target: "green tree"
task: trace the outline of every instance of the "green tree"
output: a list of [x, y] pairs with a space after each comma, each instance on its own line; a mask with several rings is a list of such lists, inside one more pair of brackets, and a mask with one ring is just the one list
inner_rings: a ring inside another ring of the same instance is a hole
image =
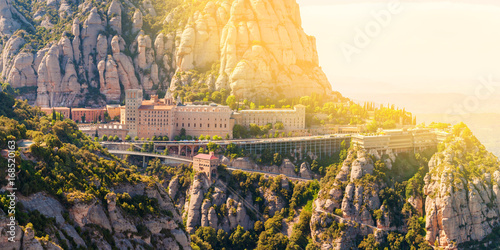
[[275, 129], [278, 130], [283, 130], [284, 128], [284, 126], [282, 122], [276, 122], [274, 126]]
[[129, 135], [128, 134], [125, 138], [125, 141], [130, 141], [131, 140], [131, 136]]
[[222, 102], [222, 97], [223, 97], [221, 93], [218, 91], [214, 91], [211, 96], [212, 101], [219, 104]]
[[379, 250], [380, 248], [380, 243], [376, 240], [374, 235], [372, 234], [369, 235], [363, 239], [363, 240], [358, 246], [358, 248], [368, 250]]
[[273, 155], [273, 159], [272, 164], [275, 165], [280, 166], [282, 163], [283, 159], [280, 153], [276, 153]]
[[213, 142], [211, 142], [207, 144], [207, 147], [208, 151], [212, 152], [216, 152], [220, 147], [221, 146]]
[[107, 135], [103, 135], [102, 140], [103, 141], [108, 141], [108, 136]]
[[233, 110], [236, 110], [237, 109], [237, 105], [236, 98], [234, 95], [229, 95], [231, 96], [228, 96], [226, 100], [226, 104]]
[[237, 139], [242, 138], [247, 138], [248, 136], [248, 131], [246, 127], [238, 124], [235, 124], [233, 128], [233, 138]]
[[229, 238], [232, 244], [235, 249], [251, 249], [251, 245], [252, 246], [254, 241], [249, 231], [245, 231], [243, 227], [239, 225], [238, 225], [235, 231], [233, 232]]
[[206, 242], [212, 246], [216, 246], [217, 244], [217, 233], [215, 229], [211, 227], [201, 227], [196, 230], [195, 235], [199, 238]]

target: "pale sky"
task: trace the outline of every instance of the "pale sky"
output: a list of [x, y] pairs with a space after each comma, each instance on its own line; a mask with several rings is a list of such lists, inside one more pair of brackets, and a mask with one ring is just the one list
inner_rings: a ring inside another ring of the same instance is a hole
[[[300, 5], [303, 27], [306, 33], [316, 37], [320, 63], [334, 89], [348, 95], [361, 92], [398, 93], [471, 93], [478, 84], [478, 77], [491, 75], [500, 81], [500, 5], [476, 4], [453, 1], [416, 2], [400, 1], [399, 13], [391, 14], [391, 20], [384, 26], [379, 24], [380, 32], [372, 34], [365, 48], [355, 47], [356, 29], [364, 30], [378, 20], [370, 13], [389, 10], [388, 4], [399, 1], [351, 1], [329, 0], [297, 0]], [[342, 50], [350, 45], [357, 49], [357, 54], [352, 54], [350, 63]]]

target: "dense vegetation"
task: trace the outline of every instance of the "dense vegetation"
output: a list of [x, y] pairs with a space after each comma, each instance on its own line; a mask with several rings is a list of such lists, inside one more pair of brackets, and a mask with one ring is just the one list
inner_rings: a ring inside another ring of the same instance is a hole
[[[16, 152], [16, 162], [19, 162], [16, 184], [19, 193], [25, 196], [38, 192], [44, 192], [54, 197], [67, 208], [76, 203], [81, 202], [85, 203], [95, 201], [106, 204], [105, 197], [113, 186], [124, 184], [135, 184], [139, 182], [153, 183], [151, 179], [138, 174], [133, 167], [111, 155], [97, 143], [93, 142], [77, 129], [77, 125], [71, 120], [53, 120], [38, 109], [30, 107], [25, 101], [15, 100], [9, 92], [7, 87], [0, 94], [0, 128], [0, 142], [5, 149], [5, 141], [25, 139], [29, 139], [34, 142], [25, 150]], [[33, 227], [37, 236], [41, 237], [56, 236], [55, 241], [58, 237], [57, 230], [52, 219], [45, 218], [36, 211], [29, 212], [19, 202], [16, 211], [16, 217], [20, 225]], [[135, 196], [119, 195], [118, 200], [118, 205], [131, 215], [162, 214], [170, 215], [169, 211], [161, 211], [156, 200], [141, 196]], [[7, 171], [6, 159], [0, 157], [1, 184], [5, 185], [5, 175]], [[0, 207], [7, 214], [8, 200], [3, 192], [0, 196]], [[79, 229], [83, 239], [89, 240], [88, 245], [91, 249], [96, 249], [89, 237], [85, 237], [86, 231]], [[64, 247], [65, 241], [57, 241]], [[72, 223], [68, 217], [68, 223]]]

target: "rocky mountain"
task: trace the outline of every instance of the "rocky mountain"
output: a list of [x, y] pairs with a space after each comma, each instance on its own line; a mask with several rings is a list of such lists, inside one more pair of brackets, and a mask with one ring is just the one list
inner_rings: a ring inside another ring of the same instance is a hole
[[0, 22], [1, 48], [1, 78], [15, 88], [20, 88], [22, 97], [44, 107], [65, 106], [100, 105], [104, 103], [118, 103], [123, 101], [124, 89], [141, 88], [148, 94], [163, 93], [168, 89], [175, 91], [179, 86], [200, 84], [213, 91], [225, 89], [240, 98], [255, 99], [278, 96], [287, 97], [297, 97], [313, 93], [331, 93], [331, 86], [319, 65], [314, 37], [308, 36], [302, 28], [299, 7], [295, 0], [173, 1], [165, 2], [145, 0], [138, 1], [120, 0], [111, 0], [99, 2], [78, 0], [2, 0], [0, 4], [2, 22]]
[[[382, 232], [378, 227], [386, 228], [390, 228], [390, 221], [386, 219], [388, 215], [380, 201], [379, 194], [381, 187], [378, 183], [372, 183], [362, 182], [364, 176], [373, 174], [374, 164], [371, 158], [363, 151], [350, 150], [347, 157], [336, 176], [329, 183], [324, 183], [314, 204], [314, 208], [311, 220], [312, 238], [320, 245], [322, 249], [348, 249], [353, 247], [357, 247], [356, 238], [359, 235], [378, 234]], [[385, 218], [381, 217], [375, 220], [372, 215], [378, 209]], [[333, 227], [335, 231], [326, 230]]]
[[[5, 148], [9, 140], [32, 139], [34, 143], [29, 148], [17, 151], [16, 160], [19, 164], [16, 186], [16, 243], [8, 242], [9, 229], [8, 218], [14, 213], [8, 209], [11, 200], [6, 191], [10, 184], [7, 180], [7, 160], [0, 156], [0, 239], [0, 248], [5, 249], [150, 249], [327, 249], [432, 249], [431, 245], [444, 249], [474, 249], [499, 247], [500, 223], [499, 185], [500, 171], [498, 159], [487, 151], [464, 124], [457, 125], [449, 131], [451, 135], [435, 149], [397, 154], [390, 152], [368, 152], [355, 147], [344, 149], [326, 162], [306, 158], [305, 163], [289, 161], [294, 157], [274, 155], [271, 167], [263, 155], [242, 157], [244, 152], [221, 148], [217, 148], [224, 164], [218, 168], [218, 179], [210, 181], [203, 173], [194, 172], [191, 166], [166, 166], [157, 159], [151, 161], [144, 170], [131, 165], [137, 160], [130, 156], [126, 161], [117, 158], [79, 132], [75, 123], [69, 120], [62, 121], [42, 115], [40, 111], [2, 91], [0, 97], [0, 146]], [[261, 174], [226, 170], [224, 163], [255, 170], [280, 171], [287, 175], [301, 177], [319, 177], [320, 181], [292, 181], [284, 176], [267, 177]]]
[[427, 240], [434, 245], [450, 249], [458, 247], [474, 247], [470, 243], [485, 241], [483, 247], [492, 244], [491, 237], [486, 237], [498, 230], [500, 210], [500, 163], [497, 157], [487, 151], [463, 123], [455, 127], [453, 132], [454, 136], [446, 141], [440, 148], [440, 152], [436, 153], [429, 162], [429, 172], [425, 177], [424, 193], [426, 197], [425, 202]]
[[[0, 146], [4, 148], [8, 140], [15, 140], [31, 138], [34, 142], [28, 149], [17, 151], [15, 158], [16, 170], [15, 181], [7, 181], [7, 159], [0, 157], [0, 249], [149, 249], [153, 247], [160, 249], [190, 249], [190, 235], [185, 231], [182, 218], [165, 188], [159, 184], [159, 180], [142, 175], [127, 163], [111, 155], [99, 145], [92, 142], [78, 130], [76, 124], [69, 120], [63, 121], [50, 121], [37, 109], [32, 108], [26, 103], [0, 92], [0, 113], [8, 116], [0, 116]], [[14, 188], [15, 206], [11, 202], [9, 188]], [[15, 241], [10, 241], [11, 231], [15, 231]], [[7, 218], [15, 218], [15, 226], [7, 225], [12, 221]]]
[[483, 247], [498, 247], [499, 219], [499, 211], [498, 196], [500, 171], [498, 158], [486, 150], [463, 123], [454, 127], [449, 138], [438, 147], [438, 151], [429, 158], [420, 153], [415, 154], [383, 155], [375, 154], [371, 155], [361, 150], [351, 149], [342, 164], [328, 170], [326, 176], [322, 178], [318, 197], [314, 202], [313, 211], [310, 223], [312, 240], [317, 247], [323, 249], [374, 249], [371, 247], [395, 249], [409, 249], [413, 247], [421, 249], [430, 249], [431, 245], [444, 249], [479, 249]]

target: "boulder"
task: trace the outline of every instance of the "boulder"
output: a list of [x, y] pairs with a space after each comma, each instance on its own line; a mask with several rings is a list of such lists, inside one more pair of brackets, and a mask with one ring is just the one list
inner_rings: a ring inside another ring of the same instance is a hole
[[[105, 63], [104, 60], [100, 62], [98, 67], [101, 78], [100, 87], [100, 92], [106, 96], [107, 101], [119, 102], [120, 100], [121, 93], [118, 72], [117, 67], [117, 63], [113, 59], [112, 55], [108, 55]], [[100, 71], [104, 68], [104, 71]], [[101, 64], [106, 64], [104, 66]]]
[[309, 164], [307, 162], [303, 162], [300, 167], [300, 175], [302, 178], [311, 179], [312, 179], [313, 174], [311, 170], [310, 169]]
[[[100, 16], [96, 7], [92, 8], [88, 17], [84, 22], [81, 30], [82, 48], [82, 54], [84, 65], [84, 69], [87, 71], [89, 80], [92, 86], [92, 81], [97, 76], [93, 73], [97, 71], [97, 63], [91, 55], [97, 49], [97, 42], [98, 36], [100, 32], [106, 30], [103, 24]], [[97, 87], [94, 83], [93, 87]]]
[[108, 212], [111, 224], [114, 231], [117, 232], [121, 233], [129, 231], [130, 232], [137, 232], [137, 228], [123, 216], [121, 210], [120, 212], [120, 208], [116, 207], [116, 194], [112, 192], [106, 195], [105, 199], [107, 200], [107, 204]]
[[132, 28], [132, 33], [134, 33], [134, 34], [138, 32], [142, 29], [143, 22], [143, 18], [142, 13], [139, 9], [135, 9], [137, 10], [134, 12], [132, 23], [133, 21]]
[[10, 0], [0, 0], [0, 35], [3, 36], [10, 37], [14, 32], [20, 28], [21, 28], [21, 23], [17, 21], [19, 20], [18, 18], [14, 18], [13, 12], [17, 15], [21, 16], [17, 11], [12, 5]]
[[109, 26], [119, 34], [121, 34], [122, 30], [121, 7], [120, 1], [116, 0], [113, 0], [110, 5], [108, 9], [107, 15], [109, 20], [108, 22]]

